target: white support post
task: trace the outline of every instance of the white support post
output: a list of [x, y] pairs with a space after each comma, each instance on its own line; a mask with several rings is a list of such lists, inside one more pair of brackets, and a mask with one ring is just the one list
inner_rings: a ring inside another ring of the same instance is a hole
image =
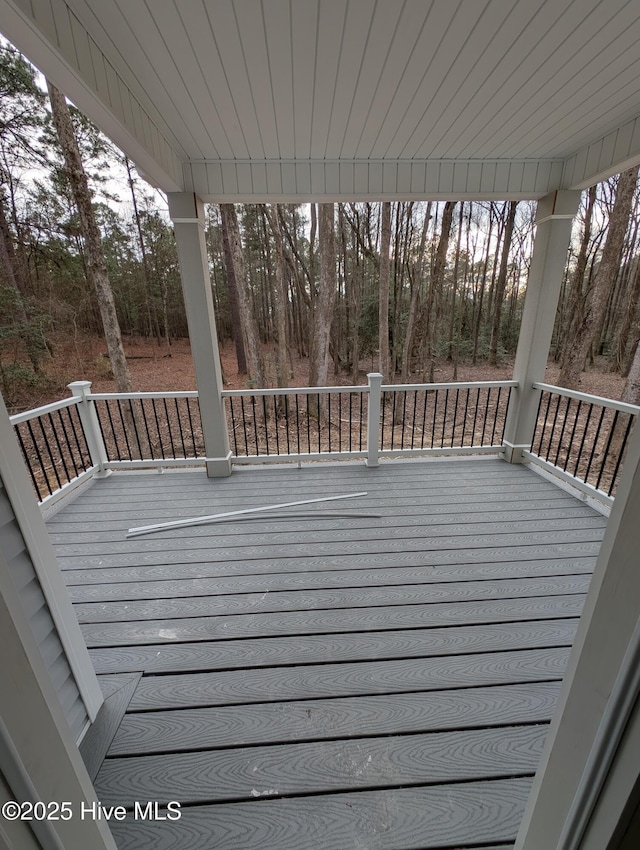
[[105, 465], [108, 461], [107, 453], [95, 408], [95, 403], [88, 397], [92, 386], [91, 381], [76, 381], [67, 385], [73, 398], [77, 400], [77, 409], [93, 465], [99, 470], [98, 476], [109, 474], [109, 470], [105, 470]]
[[508, 462], [519, 463], [523, 461], [522, 452], [531, 448], [540, 391], [533, 390], [532, 383], [543, 381], [552, 337], [556, 313], [571, 235], [572, 224], [580, 199], [580, 192], [558, 190], [538, 200], [535, 242], [528, 280], [513, 377], [519, 387], [512, 392], [504, 433], [502, 455]]
[[368, 415], [367, 416], [367, 456], [365, 462], [368, 467], [377, 467], [379, 464], [379, 428], [381, 404], [381, 394], [382, 374], [378, 373], [369, 373], [367, 376], [369, 388]]
[[640, 428], [636, 425], [630, 440], [624, 468], [595, 569], [555, 712], [515, 846], [517, 850], [589, 850], [610, 847], [627, 801], [632, 800], [640, 769], [633, 728], [640, 687], [640, 572], [638, 561], [640, 547]]
[[204, 207], [202, 202], [194, 193], [170, 193], [168, 197], [170, 215], [174, 225], [191, 346], [199, 395], [199, 402], [207, 462], [206, 467], [208, 477], [223, 477], [231, 474], [231, 454], [222, 391], [222, 380], [204, 227]]

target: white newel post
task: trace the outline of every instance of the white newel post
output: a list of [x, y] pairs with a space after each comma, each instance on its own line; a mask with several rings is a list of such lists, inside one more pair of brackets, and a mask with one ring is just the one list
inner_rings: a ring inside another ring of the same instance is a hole
[[534, 430], [539, 394], [532, 386], [535, 381], [543, 383], [570, 240], [573, 221], [580, 199], [580, 192], [559, 190], [540, 199], [537, 206], [535, 242], [528, 280], [513, 377], [520, 384], [512, 393], [505, 427], [502, 455], [508, 462], [522, 463], [522, 451], [530, 449]]
[[365, 462], [368, 467], [377, 467], [379, 464], [378, 454], [379, 438], [379, 428], [381, 404], [381, 394], [382, 374], [378, 373], [369, 373], [367, 376], [369, 388], [369, 395], [367, 421], [367, 456]]
[[231, 474], [231, 454], [222, 392], [222, 379], [205, 236], [204, 206], [202, 201], [193, 193], [168, 193], [170, 215], [174, 225], [191, 346], [196, 376], [205, 448], [207, 459], [206, 465], [208, 477], [223, 477]]
[[95, 408], [95, 403], [88, 398], [92, 385], [91, 381], [76, 381], [67, 385], [73, 398], [77, 400], [77, 409], [89, 451], [92, 463], [100, 471], [96, 474], [105, 474], [105, 465], [108, 460], [107, 453]]

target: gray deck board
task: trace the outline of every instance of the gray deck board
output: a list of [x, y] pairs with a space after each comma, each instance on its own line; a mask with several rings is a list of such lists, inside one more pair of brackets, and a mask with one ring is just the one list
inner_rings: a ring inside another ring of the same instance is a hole
[[[50, 518], [49, 527], [94, 665], [113, 700], [122, 674], [136, 676], [124, 718], [115, 718], [99, 749], [109, 747], [95, 783], [102, 803], [177, 800], [183, 804], [181, 820], [148, 822], [132, 818], [112, 826], [120, 850], [276, 847], [286, 850], [345, 850], [349, 847], [511, 850], [552, 713], [606, 522], [600, 514], [526, 468], [494, 459], [385, 463], [373, 471], [359, 463], [237, 469], [229, 479], [207, 480], [200, 471], [159, 474], [117, 473], [96, 482]], [[367, 492], [366, 496], [216, 525], [166, 531], [138, 539], [125, 536], [131, 526], [350, 492]]]
[[109, 683], [106, 687], [108, 694], [98, 713], [95, 722], [91, 725], [81, 743], [79, 748], [89, 775], [94, 780], [98, 773], [139, 681], [141, 674], [121, 674], [109, 678], [116, 680]]
[[428, 787], [324, 795], [290, 799], [262, 799], [257, 802], [226, 804], [186, 808], [180, 820], [158, 823], [139, 822], [113, 823], [112, 829], [120, 850], [190, 850], [268, 848], [283, 850], [342, 850], [346, 848], [366, 848], [370, 850], [422, 850], [481, 846], [489, 841], [509, 842], [515, 840], [532, 780], [524, 778], [475, 782]]
[[453, 655], [475, 652], [484, 652], [565, 646], [570, 646], [575, 636], [577, 618], [482, 625], [356, 633], [313, 635], [242, 640], [92, 649], [90, 655], [96, 671], [102, 674], [143, 670], [149, 675], [212, 670], [246, 669], [319, 663], [329, 660], [336, 662]]
[[110, 748], [110, 756], [237, 747], [258, 744], [355, 738], [416, 732], [448, 730], [546, 722], [550, 721], [559, 690], [559, 682], [544, 682], [525, 685], [511, 685], [401, 694], [294, 701], [288, 702], [285, 710], [277, 703], [211, 708], [168, 710], [128, 714], [121, 724]]
[[392, 630], [415, 627], [441, 626], [465, 623], [490, 623], [529, 619], [562, 618], [581, 615], [585, 594], [566, 595], [449, 603], [409, 604], [368, 608], [278, 612], [207, 617], [195, 617], [133, 622], [102, 623], [81, 625], [81, 629], [88, 647], [109, 646], [132, 646], [141, 644], [186, 642], [243, 638]]
[[[530, 775], [535, 772], [547, 730], [545, 725], [536, 725], [332, 741], [295, 743], [219, 750], [106, 759], [94, 783], [99, 799], [108, 805], [123, 805], [131, 809], [135, 800], [155, 800], [165, 804], [176, 797], [186, 804], [249, 800], [258, 797], [290, 796], [385, 787], [402, 787], [477, 780], [489, 775], [494, 778]], [[169, 774], [172, 778], [169, 788], [166, 779]]]
[[382, 661], [331, 663], [315, 665], [277, 667], [253, 670], [249, 676], [245, 670], [240, 670], [172, 676], [143, 676], [130, 705], [131, 710], [157, 707], [161, 701], [165, 705], [228, 705], [386, 693], [403, 693], [443, 689], [556, 680], [564, 676], [569, 648], [557, 648]]
[[129, 621], [227, 615], [232, 614], [371, 607], [399, 604], [420, 604], [488, 599], [517, 598], [533, 596], [587, 593], [591, 575], [584, 574], [541, 578], [504, 579], [489, 581], [450, 582], [443, 584], [388, 585], [383, 587], [353, 588], [285, 592], [271, 591], [190, 597], [175, 599], [157, 599], [138, 602], [131, 600], [126, 584], [123, 588], [123, 602], [76, 603], [75, 610], [80, 623], [125, 622]]
[[461, 563], [438, 563], [409, 566], [380, 566], [323, 570], [313, 561], [305, 560], [305, 571], [280, 571], [279, 565], [272, 566], [273, 571], [251, 572], [259, 568], [254, 561], [248, 564], [246, 572], [228, 575], [230, 566], [206, 565], [181, 565], [179, 569], [170, 566], [150, 568], [121, 568], [111, 569], [107, 566], [81, 571], [67, 571], [65, 578], [73, 601], [120, 598], [127, 587], [130, 599], [177, 598], [183, 596], [201, 595], [314, 587], [353, 587], [480, 580], [592, 573], [595, 562], [595, 551], [589, 557], [563, 556], [566, 547], [542, 553], [539, 559], [515, 559], [507, 553], [494, 550], [494, 559], [473, 561], [469, 554], [460, 556]]
[[[531, 540], [531, 534], [547, 537], [551, 532], [581, 531], [584, 539], [599, 539], [606, 524], [603, 517], [584, 516], [540, 519], [522, 519], [512, 522], [503, 521], [488, 523], [465, 523], [463, 527], [458, 524], [405, 524], [401, 521], [392, 525], [378, 520], [361, 521], [351, 528], [342, 528], [340, 519], [327, 529], [304, 528], [313, 524], [311, 519], [298, 520], [299, 529], [280, 531], [277, 536], [278, 552], [283, 547], [295, 552], [294, 547], [323, 544], [329, 535], [334, 546], [340, 543], [357, 544], [364, 549], [371, 544], [378, 544], [375, 551], [387, 551], [392, 541], [408, 542], [428, 550], [441, 538], [445, 539], [448, 548], [460, 545], [460, 538], [511, 535], [515, 534], [524, 542]], [[77, 542], [58, 544], [57, 551], [59, 557], [97, 554], [113, 556], [120, 553], [144, 554], [179, 549], [210, 549], [213, 537], [219, 550], [236, 547], [244, 551], [248, 540], [262, 547], [260, 542], [268, 532], [253, 521], [236, 523], [241, 527], [239, 533], [228, 534], [224, 524], [214, 524], [207, 535], [171, 532], [156, 540], [155, 534], [116, 541]], [[259, 527], [253, 529], [256, 539], [249, 534], [250, 525]], [[465, 532], [451, 537], [454, 531]]]

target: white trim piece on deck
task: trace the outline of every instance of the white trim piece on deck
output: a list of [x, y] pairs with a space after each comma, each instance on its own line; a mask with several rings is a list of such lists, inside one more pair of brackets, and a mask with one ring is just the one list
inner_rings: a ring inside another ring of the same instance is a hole
[[102, 694], [83, 638], [71, 605], [70, 599], [24, 465], [4, 403], [0, 399], [0, 472], [16, 518], [47, 602], [60, 639], [90, 719], [94, 719], [103, 701]]

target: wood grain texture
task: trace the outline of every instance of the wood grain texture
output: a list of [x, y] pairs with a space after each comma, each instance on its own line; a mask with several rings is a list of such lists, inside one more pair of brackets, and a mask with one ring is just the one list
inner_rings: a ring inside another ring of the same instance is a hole
[[238, 704], [261, 702], [282, 702], [302, 699], [406, 692], [555, 680], [563, 676], [568, 656], [568, 648], [548, 649], [384, 661], [315, 665], [259, 669], [248, 675], [244, 670], [167, 676], [143, 676], [130, 705], [131, 711], [162, 707]]
[[90, 656], [96, 670], [103, 674], [126, 670], [157, 674], [209, 670], [242, 669], [249, 670], [259, 667], [318, 663], [329, 660], [337, 662], [452, 655], [476, 652], [517, 650], [549, 647], [570, 646], [574, 640], [577, 618], [468, 626], [329, 635], [314, 635], [243, 640], [112, 648], [90, 650]]
[[531, 779], [523, 778], [417, 788], [329, 795], [292, 799], [260, 800], [249, 803], [222, 804], [185, 809], [179, 821], [156, 823], [135, 822], [113, 823], [112, 829], [120, 850], [210, 850], [247, 850], [251, 848], [271, 848], [281, 850], [318, 850], [318, 836], [322, 835], [322, 850], [344, 850], [348, 847], [372, 850], [425, 850], [429, 848], [481, 846], [489, 841], [511, 842], [515, 839], [531, 784]]
[[[346, 541], [402, 540], [409, 538], [418, 540], [445, 537], [457, 532], [467, 535], [516, 532], [521, 533], [576, 529], [603, 529], [606, 524], [604, 517], [596, 517], [582, 513], [574, 517], [567, 511], [545, 511], [540, 518], [524, 514], [518, 519], [501, 518], [500, 523], [496, 523], [495, 511], [476, 521], [466, 516], [464, 524], [450, 517], [450, 522], [425, 522], [419, 517], [341, 517], [337, 509], [333, 518], [314, 517], [312, 511], [305, 517], [284, 519], [279, 525], [248, 515], [216, 524], [156, 531], [146, 536], [123, 539], [123, 534], [105, 540], [103, 535], [66, 535], [66, 540], [55, 539], [58, 555], [101, 554], [118, 554], [128, 552], [153, 552], [165, 549], [173, 549], [189, 540], [190, 548], [208, 548], [213, 538], [219, 546], [243, 546], [266, 534], [277, 535], [274, 539], [279, 545], [288, 546], [302, 542], [309, 543], [323, 542], [328, 535], [333, 542]], [[365, 508], [362, 513], [371, 513], [374, 508]]]
[[333, 557], [308, 554], [304, 559], [263, 557], [247, 560], [206, 561], [191, 563], [175, 553], [167, 554], [164, 558], [165, 563], [137, 565], [143, 558], [130, 558], [131, 563], [113, 567], [110, 558], [98, 559], [92, 566], [99, 568], [99, 572], [92, 568], [72, 571], [64, 576], [68, 584], [105, 583], [124, 581], [185, 578], [196, 578], [293, 572], [353, 569], [390, 569], [409, 567], [441, 568], [447, 566], [486, 564], [516, 563], [520, 561], [543, 560], [558, 558], [592, 558], [594, 563], [600, 546], [599, 542], [555, 543], [526, 546], [494, 546], [478, 549], [466, 548], [432, 551], [422, 551], [359, 555]]
[[130, 713], [122, 720], [108, 753], [114, 756], [246, 746], [253, 744], [279, 743], [459, 729], [476, 727], [549, 722], [556, 703], [559, 685], [556, 681], [533, 684], [427, 692], [335, 699], [292, 701], [285, 705], [270, 704]]
[[490, 551], [497, 547], [529, 548], [535, 551], [541, 542], [546, 545], [573, 544], [577, 547], [602, 540], [603, 528], [572, 529], [544, 532], [503, 532], [495, 529], [469, 535], [462, 534], [420, 539], [411, 538], [331, 542], [327, 541], [312, 544], [301, 541], [287, 545], [267, 542], [260, 544], [219, 547], [213, 545], [215, 539], [209, 538], [205, 548], [186, 547], [182, 545], [172, 548], [166, 545], [160, 550], [118, 553], [105, 556], [97, 555], [60, 555], [60, 561], [68, 568], [103, 567], [107, 557], [111, 567], [132, 565], [183, 564], [206, 562], [220, 562], [283, 559], [294, 560], [309, 557], [341, 558], [388, 555], [415, 553], [424, 559], [457, 550]]
[[539, 725], [358, 739], [303, 743], [109, 759], [103, 764], [94, 783], [98, 797], [106, 805], [122, 805], [132, 808], [135, 800], [153, 800], [165, 804], [176, 798], [185, 804], [248, 800], [260, 797], [287, 796], [384, 787], [436, 784], [479, 779], [529, 775], [535, 772], [547, 731], [546, 725]]
[[80, 624], [183, 618], [232, 614], [330, 609], [349, 609], [400, 604], [411, 605], [491, 599], [518, 598], [547, 595], [586, 594], [590, 583], [590, 575], [572, 575], [533, 579], [523, 579], [437, 584], [388, 586], [381, 588], [344, 589], [289, 592], [269, 592], [173, 599], [158, 599], [135, 603], [125, 594], [126, 601], [118, 602], [75, 604], [75, 612]]
[[90, 573], [91, 582], [67, 586], [70, 597], [75, 603], [117, 600], [178, 600], [185, 597], [201, 598], [208, 596], [220, 596], [255, 592], [261, 594], [267, 592], [368, 587], [383, 587], [395, 585], [465, 582], [477, 580], [488, 581], [517, 580], [521, 578], [550, 578], [557, 576], [591, 575], [596, 558], [558, 558], [550, 560], [543, 560], [482, 564], [380, 569], [309, 571], [195, 579], [187, 578], [141, 581], [116, 581], [106, 584], [98, 581], [100, 576], [95, 570]]
[[91, 779], [94, 780], [103, 762], [110, 745], [126, 711], [127, 707], [141, 677], [141, 674], [123, 674], [117, 677], [118, 683], [112, 682], [107, 686], [109, 690], [115, 685], [119, 685], [105, 699], [94, 721], [85, 735], [79, 747], [84, 762]]
[[356, 632], [431, 626], [459, 625], [463, 623], [487, 623], [531, 619], [563, 618], [581, 615], [585, 594], [566, 595], [451, 603], [436, 603], [425, 605], [400, 605], [368, 608], [281, 612], [270, 614], [246, 614], [211, 617], [198, 617], [118, 623], [85, 624], [81, 629], [88, 647], [114, 646], [218, 640], [228, 640], [237, 638]]
[[[50, 525], [93, 662], [111, 692], [120, 673], [144, 671], [113, 740], [97, 782], [102, 802], [182, 799], [181, 821], [128, 821], [114, 829], [119, 848], [318, 848], [364, 847], [511, 850], [529, 785], [556, 699], [605, 524], [604, 518], [524, 468], [493, 460], [387, 464], [371, 471], [359, 464], [237, 470], [229, 479], [213, 481], [193, 472], [163, 475], [117, 474], [96, 484], [60, 510]], [[123, 534], [131, 526], [278, 502], [350, 492], [367, 490], [357, 509], [381, 513], [380, 519], [338, 516], [266, 516], [232, 524], [164, 532], [153, 538], [127, 541]]]

